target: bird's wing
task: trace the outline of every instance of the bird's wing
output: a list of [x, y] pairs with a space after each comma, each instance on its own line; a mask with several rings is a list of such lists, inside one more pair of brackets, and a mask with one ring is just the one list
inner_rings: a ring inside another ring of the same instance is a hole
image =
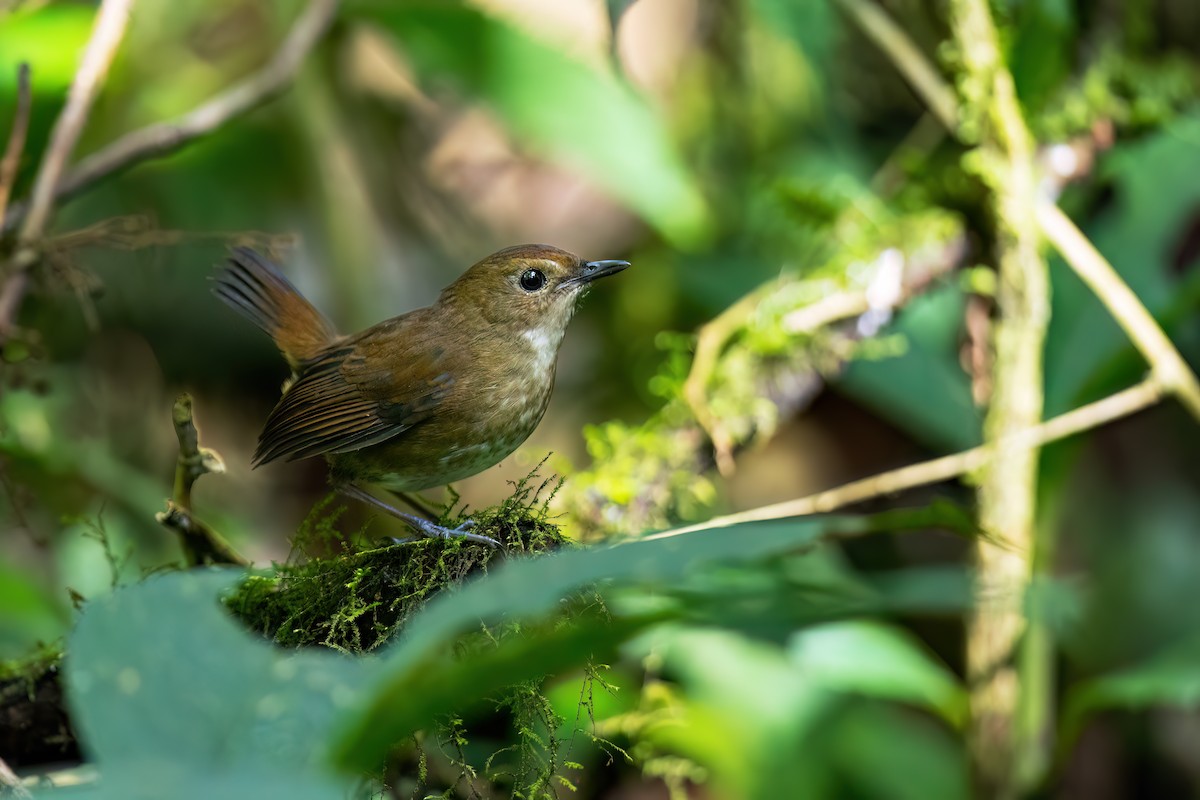
[[345, 453], [387, 441], [431, 416], [445, 399], [453, 383], [444, 352], [438, 348], [412, 348], [400, 331], [404, 317], [379, 324], [361, 335], [328, 350], [304, 366], [297, 380], [289, 387], [265, 423], [253, 461], [257, 465], [281, 458], [292, 460], [318, 455]]

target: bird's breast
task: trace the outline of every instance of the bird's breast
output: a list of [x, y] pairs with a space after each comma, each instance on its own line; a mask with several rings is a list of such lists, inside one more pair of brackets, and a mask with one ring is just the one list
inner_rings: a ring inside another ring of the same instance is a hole
[[548, 405], [554, 383], [557, 342], [544, 342], [531, 334], [505, 344], [518, 349], [514, 357], [497, 358], [477, 352], [473, 368], [454, 381], [448, 395], [431, 416], [387, 442], [333, 459], [336, 470], [339, 460], [353, 461], [355, 472], [370, 474], [369, 480], [404, 492], [430, 488], [461, 480], [489, 468], [516, 450], [537, 427]]

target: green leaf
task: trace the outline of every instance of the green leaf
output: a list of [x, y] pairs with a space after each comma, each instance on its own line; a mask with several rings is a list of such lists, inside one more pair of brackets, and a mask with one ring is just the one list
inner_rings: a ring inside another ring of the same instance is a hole
[[13, 12], [5, 11], [0, 19], [0, 97], [15, 95], [17, 66], [24, 61], [31, 66], [31, 87], [38, 94], [56, 94], [66, 90], [73, 80], [81, 53], [90, 35], [95, 11], [89, 4], [53, 4], [39, 9], [38, 4], [26, 4], [34, 9]]
[[[339, 737], [335, 750], [336, 762], [349, 771], [375, 768], [391, 744], [429, 721], [427, 709], [415, 710], [412, 704], [420, 704], [413, 691], [446, 693], [447, 687], [484, 695], [471, 687], [471, 679], [486, 687], [494, 686], [486, 673], [494, 667], [489, 661], [475, 669], [456, 670], [449, 646], [460, 633], [499, 617], [515, 620], [543, 617], [560, 607], [563, 598], [584, 587], [606, 582], [655, 586], [679, 581], [704, 564], [747, 562], [810, 546], [826, 535], [860, 533], [876, 529], [877, 521], [869, 517], [831, 516], [740, 525], [648, 539], [605, 547], [572, 550], [509, 564], [453, 594], [437, 597], [410, 622], [402, 640], [384, 656], [384, 677], [368, 691], [361, 713], [351, 720]], [[554, 646], [538, 646], [536, 638], [514, 648], [528, 647], [529, 657], [521, 663], [521, 671], [506, 671], [505, 680], [533, 677], [580, 663], [587, 656], [583, 643], [565, 634]], [[614, 628], [614, 638], [597, 640], [600, 652], [642, 625], [653, 611], [628, 622], [630, 629]], [[516, 657], [501, 651], [489, 657], [509, 665]], [[594, 626], [583, 626], [583, 637], [600, 634]], [[554, 651], [556, 647], [564, 648], [566, 659]]]
[[1156, 706], [1176, 706], [1193, 710], [1200, 707], [1200, 637], [1192, 636], [1128, 669], [1115, 672], [1077, 684], [1067, 697], [1061, 733], [1062, 742], [1069, 743], [1074, 741], [1088, 716], [1097, 711], [1114, 708], [1141, 709]]
[[39, 642], [49, 642], [64, 634], [69, 620], [64, 607], [52, 599], [43, 587], [31, 580], [25, 574], [0, 564], [0, 659], [24, 656]]
[[944, 665], [936, 662], [915, 637], [900, 629], [873, 622], [856, 621], [833, 623], [798, 632], [787, 647], [791, 661], [798, 666], [803, 674], [829, 688], [914, 704], [935, 711], [953, 725], [961, 726], [965, 720], [967, 696], [964, 689]]
[[607, 69], [591, 66], [501, 20], [461, 3], [447, 0], [395, 3], [361, 1], [350, 5], [351, 12], [378, 23], [393, 32], [427, 84], [449, 77], [460, 87], [486, 100], [510, 127], [520, 143], [568, 163], [634, 209], [679, 246], [695, 246], [707, 237], [707, 212], [697, 184], [684, 165], [663, 122], [644, 100]]
[[651, 645], [664, 674], [680, 684], [684, 693], [677, 707], [663, 720], [651, 725], [642, 735], [656, 746], [687, 756], [712, 771], [715, 784], [723, 789], [722, 796], [769, 800], [780, 797], [779, 787], [786, 786], [790, 797], [822, 796], [823, 774], [820, 758], [806, 757], [814, 734], [824, 726], [840, 699], [816, 682], [805, 680], [779, 648], [720, 630], [663, 630], [655, 638]]
[[336, 716], [352, 703], [372, 663], [323, 652], [287, 653], [240, 628], [218, 602], [217, 595], [243, 577], [238, 571], [220, 570], [157, 575], [88, 603], [68, 643], [65, 676], [72, 717], [87, 752], [100, 763], [101, 770], [117, 776], [130, 764], [160, 763], [165, 773], [211, 773], [216, 781], [249, 770], [287, 770], [319, 782], [325, 779], [314, 769], [324, 761], [325, 743]]
[[350, 796], [345, 786], [325, 777], [313, 775], [307, 771], [285, 770], [278, 767], [242, 765], [232, 768], [214, 770], [210, 768], [153, 760], [137, 760], [123, 763], [120, 768], [105, 772], [96, 784], [41, 791], [34, 796], [63, 800], [188, 800], [264, 800], [268, 798], [287, 798], [291, 800], [325, 800]]
[[923, 720], [892, 706], [863, 702], [848, 708], [820, 732], [823, 738], [828, 738], [827, 757], [838, 774], [838, 787], [826, 796], [835, 798], [852, 797], [894, 800], [914, 800], [967, 798], [972, 797], [965, 750], [962, 741], [930, 720]]
[[877, 361], [853, 360], [835, 384], [839, 390], [905, 430], [928, 446], [941, 450], [956, 451], [976, 446], [981, 440], [981, 415], [972, 399], [969, 379], [959, 363], [959, 348], [965, 295], [956, 287], [945, 286], [913, 299], [899, 314], [896, 322], [889, 330], [907, 338], [907, 350], [902, 356]]

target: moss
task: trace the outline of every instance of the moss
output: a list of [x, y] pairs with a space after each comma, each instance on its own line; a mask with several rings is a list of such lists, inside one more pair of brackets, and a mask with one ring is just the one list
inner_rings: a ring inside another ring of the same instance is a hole
[[0, 661], [0, 751], [11, 767], [75, 759], [79, 757], [78, 745], [67, 714], [60, 677], [63, 654], [60, 643], [40, 646], [38, 650], [23, 659]]
[[[863, 197], [848, 211], [838, 213], [843, 201], [818, 187], [792, 184], [787, 191], [811, 218], [822, 219], [837, 247], [823, 263], [788, 272], [749, 294], [706, 327], [707, 333], [723, 332], [711, 362], [701, 362], [698, 338], [679, 334], [660, 335], [656, 342], [665, 353], [662, 366], [649, 387], [665, 404], [640, 426], [614, 422], [584, 429], [591, 467], [574, 475], [562, 503], [581, 527], [580, 538], [617, 534], [634, 535], [709, 516], [719, 500], [717, 486], [709, 477], [719, 437], [730, 450], [739, 450], [769, 439], [782, 421], [805, 406], [826, 378], [838, 374], [849, 361], [896, 356], [906, 345], [893, 339], [863, 338], [855, 322], [861, 312], [833, 314], [817, 323], [799, 321], [829, 298], [867, 295], [891, 252], [903, 254], [905, 294], [914, 292], [956, 264], [961, 247], [962, 223], [956, 216], [936, 209], [903, 213]], [[703, 406], [688, 398], [687, 383], [696, 381]]]
[[[367, 653], [392, 639], [431, 596], [510, 558], [535, 555], [571, 545], [549, 517], [548, 504], [562, 481], [538, 479], [536, 471], [514, 485], [514, 493], [499, 505], [474, 512], [448, 507], [438, 522], [453, 528], [469, 518], [476, 522], [472, 530], [500, 541], [496, 548], [460, 539], [434, 539], [359, 548], [337, 527], [344, 509], [334, 506], [331, 498], [318, 505], [298, 533], [290, 561], [248, 578], [226, 602], [229, 608], [250, 627], [283, 647], [324, 646], [349, 654]], [[387, 768], [384, 780], [398, 795], [429, 796], [433, 784], [443, 784], [446, 797], [473, 792], [480, 781], [510, 787], [513, 798], [554, 798], [564, 765], [555, 732], [561, 723], [543, 692], [540, 679], [518, 684], [495, 699], [497, 712], [513, 720], [514, 741], [473, 765], [466, 756], [470, 733], [461, 718], [446, 718], [425, 735], [414, 738], [415, 752], [401, 756]], [[481, 629], [459, 643], [465, 657], [472, 647], [491, 647], [519, 624]], [[335, 556], [309, 557], [305, 553], [343, 549]], [[581, 703], [580, 719], [590, 719], [590, 699]], [[438, 766], [437, 775], [430, 775], [430, 765]]]
[[[568, 542], [549, 519], [547, 505], [558, 485], [555, 480], [538, 481], [536, 471], [514, 485], [514, 493], [499, 505], [472, 513], [448, 508], [438, 522], [452, 528], [469, 518], [476, 524], [471, 530], [498, 540], [499, 548], [460, 539], [423, 539], [356, 550], [336, 527], [343, 508], [331, 508], [330, 500], [318, 505], [298, 533], [292, 559], [269, 572], [250, 576], [227, 601], [228, 606], [246, 625], [284, 647], [323, 646], [351, 654], [367, 653], [391, 639], [431, 596], [512, 557], [556, 550]], [[305, 557], [305, 553], [334, 543], [349, 550], [330, 557]]]

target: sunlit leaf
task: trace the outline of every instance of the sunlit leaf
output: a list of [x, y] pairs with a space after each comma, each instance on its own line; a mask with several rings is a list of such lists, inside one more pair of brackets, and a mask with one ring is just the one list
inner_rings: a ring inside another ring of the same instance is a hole
[[37, 8], [40, 4], [32, 3], [29, 10], [16, 12], [0, 18], [0, 95], [10, 95], [15, 89], [17, 64], [28, 62], [31, 68], [31, 85], [38, 94], [59, 93], [66, 89], [73, 80], [82, 50], [91, 32], [95, 7], [87, 4], [59, 3]]
[[830, 688], [910, 703], [931, 709], [955, 725], [961, 725], [966, 716], [966, 692], [945, 666], [936, 662], [911, 634], [878, 623], [862, 621], [827, 624], [798, 632], [788, 646], [789, 657], [805, 675]]

